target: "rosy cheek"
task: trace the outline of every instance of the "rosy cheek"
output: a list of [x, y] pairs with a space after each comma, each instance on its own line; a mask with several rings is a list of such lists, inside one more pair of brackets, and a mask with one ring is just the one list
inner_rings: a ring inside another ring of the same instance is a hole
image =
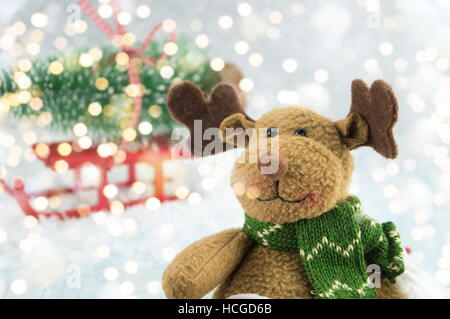
[[260, 194], [260, 186], [261, 186], [259, 182], [255, 180], [251, 180], [246, 183], [246, 187], [245, 194], [248, 198], [252, 199], [257, 198]]
[[252, 188], [261, 189], [263, 185], [263, 184], [260, 180], [256, 179], [249, 179], [251, 180], [247, 181], [247, 186], [248, 188]]
[[233, 184], [232, 187], [235, 194], [235, 195], [240, 196], [246, 195], [246, 196], [251, 198], [259, 196], [260, 192], [261, 192], [262, 184], [259, 180], [255, 179], [250, 179], [246, 181], [242, 180]]
[[300, 195], [302, 197], [307, 197], [302, 201], [302, 205], [309, 207], [313, 206], [319, 203], [319, 196], [318, 192], [305, 192]]
[[274, 188], [273, 183], [269, 182], [259, 179], [252, 179], [247, 182], [247, 187], [256, 190], [258, 190], [259, 193], [267, 193], [272, 192]]

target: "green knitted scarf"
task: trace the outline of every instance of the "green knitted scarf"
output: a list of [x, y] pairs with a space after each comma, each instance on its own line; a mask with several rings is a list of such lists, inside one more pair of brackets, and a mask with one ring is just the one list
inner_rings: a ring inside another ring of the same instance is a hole
[[303, 219], [292, 223], [276, 224], [262, 222], [246, 214], [243, 231], [255, 241], [272, 249], [298, 252], [303, 263], [308, 277], [313, 287], [316, 298], [377, 298], [378, 294], [369, 277], [367, 265], [377, 265], [370, 270], [380, 268], [381, 278], [386, 278], [394, 284], [396, 277], [404, 272], [403, 251], [398, 233], [394, 224], [390, 222], [380, 224], [362, 213], [360, 201], [357, 197], [351, 196], [336, 205], [333, 209], [313, 219]]

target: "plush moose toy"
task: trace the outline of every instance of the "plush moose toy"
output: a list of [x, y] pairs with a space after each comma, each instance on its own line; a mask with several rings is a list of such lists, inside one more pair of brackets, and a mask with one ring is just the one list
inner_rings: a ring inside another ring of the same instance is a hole
[[[231, 184], [245, 212], [245, 223], [242, 229], [230, 229], [197, 241], [178, 254], [163, 275], [163, 288], [168, 298], [200, 298], [216, 287], [214, 298], [225, 298], [241, 294], [254, 294], [270, 298], [404, 298], [404, 292], [395, 282], [396, 277], [404, 272], [403, 251], [395, 225], [390, 222], [380, 224], [363, 213], [358, 198], [349, 194], [353, 164], [351, 150], [364, 146], [370, 146], [385, 158], [394, 159], [397, 155], [397, 148], [392, 131], [397, 119], [398, 108], [396, 99], [389, 85], [380, 80], [374, 82], [370, 88], [360, 79], [352, 82], [352, 102], [349, 114], [345, 119], [333, 121], [304, 107], [289, 107], [274, 109], [257, 120], [253, 120], [245, 114], [235, 89], [229, 84], [217, 84], [207, 100], [199, 89], [191, 83], [185, 82], [173, 87], [168, 96], [168, 106], [173, 117], [190, 129], [192, 152], [201, 157], [209, 141], [194, 142], [196, 120], [202, 120], [201, 134], [211, 128], [220, 133], [222, 146], [235, 145], [239, 133], [251, 128], [253, 133], [240, 144], [245, 148], [232, 171]], [[261, 155], [258, 147], [251, 147], [258, 138], [269, 144], [276, 140], [278, 149]], [[278, 170], [265, 174], [261, 173], [263, 168], [274, 163]], [[247, 161], [252, 155], [256, 155], [256, 161]]]

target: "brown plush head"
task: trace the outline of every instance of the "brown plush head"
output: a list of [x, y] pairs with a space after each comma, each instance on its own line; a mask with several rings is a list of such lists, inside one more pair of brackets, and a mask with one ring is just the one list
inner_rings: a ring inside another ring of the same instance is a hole
[[[222, 140], [227, 142], [227, 146], [242, 145], [245, 150], [234, 166], [231, 183], [237, 197], [249, 215], [265, 222], [284, 223], [318, 216], [331, 209], [339, 201], [347, 198], [353, 167], [353, 162], [350, 151], [361, 146], [371, 146], [379, 153], [387, 158], [396, 158], [397, 149], [392, 133], [392, 129], [397, 119], [397, 103], [391, 88], [382, 81], [375, 81], [370, 89], [360, 80], [354, 80], [352, 86], [352, 102], [349, 115], [343, 120], [333, 121], [304, 107], [289, 107], [274, 109], [255, 121], [249, 118], [243, 111], [236, 92], [231, 85], [220, 84], [213, 90], [209, 99], [205, 99], [201, 91], [190, 83], [183, 83], [173, 88], [169, 95], [168, 105], [173, 116], [188, 127], [194, 137], [194, 120], [202, 120], [202, 133], [208, 128], [219, 131]], [[201, 155], [211, 141], [203, 141], [194, 148], [194, 155]], [[245, 136], [241, 143], [237, 142], [241, 136]]]

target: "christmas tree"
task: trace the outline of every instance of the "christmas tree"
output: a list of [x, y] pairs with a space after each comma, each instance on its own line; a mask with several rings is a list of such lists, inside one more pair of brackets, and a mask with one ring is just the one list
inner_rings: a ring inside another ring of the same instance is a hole
[[209, 59], [203, 51], [191, 45], [185, 39], [177, 42], [167, 42], [164, 47], [161, 42], [153, 41], [145, 52], [146, 56], [157, 58], [163, 50], [169, 54], [167, 59], [158, 62], [155, 67], [143, 63], [139, 63], [140, 85], [130, 84], [127, 74], [130, 60], [128, 54], [113, 47], [95, 48], [70, 52], [40, 60], [31, 61], [27, 59], [20, 60], [15, 68], [1, 71], [0, 86], [0, 101], [3, 110], [8, 110], [10, 115], [33, 121], [39, 126], [66, 133], [72, 131], [77, 136], [88, 135], [96, 141], [119, 140], [130, 124], [134, 107], [134, 97], [141, 95], [143, 100], [137, 133], [137, 137], [166, 135], [170, 133], [176, 124], [171, 118], [165, 105], [166, 94], [172, 85], [186, 79], [198, 85], [206, 92], [223, 78], [211, 68]]

